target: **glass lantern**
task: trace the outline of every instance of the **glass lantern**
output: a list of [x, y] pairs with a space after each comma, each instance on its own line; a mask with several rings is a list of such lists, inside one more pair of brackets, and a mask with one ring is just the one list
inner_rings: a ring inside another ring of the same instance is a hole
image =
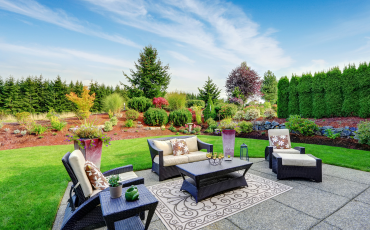
[[248, 147], [244, 142], [240, 147], [240, 159], [243, 160], [249, 161], [248, 148]]

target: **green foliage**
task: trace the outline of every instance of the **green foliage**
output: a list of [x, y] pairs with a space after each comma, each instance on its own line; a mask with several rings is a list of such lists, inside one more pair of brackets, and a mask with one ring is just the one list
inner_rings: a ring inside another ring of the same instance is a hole
[[111, 121], [106, 121], [104, 124], [104, 131], [108, 132], [112, 130], [113, 130], [113, 125]]
[[131, 109], [130, 109], [126, 111], [126, 119], [135, 120], [137, 120], [139, 116], [139, 112], [135, 110]]
[[3, 123], [1, 121], [0, 124], [0, 130], [3, 126]]
[[312, 98], [312, 114], [314, 118], [322, 118], [327, 116], [327, 112], [325, 96], [325, 91], [326, 73], [324, 72], [319, 72], [314, 74], [314, 76], [312, 80], [312, 90], [313, 94]]
[[115, 116], [113, 116], [110, 120], [110, 121], [112, 124], [114, 126], [118, 124], [118, 118]]
[[108, 114], [109, 118], [111, 119], [114, 115], [114, 113], [110, 110], [109, 109]]
[[206, 120], [208, 120], [210, 118], [216, 119], [217, 115], [214, 104], [213, 105], [213, 101], [210, 97], [207, 102], [207, 106], [203, 112], [204, 118]]
[[62, 121], [61, 122], [59, 118], [55, 116], [51, 116], [50, 119], [51, 125], [53, 129], [60, 131], [67, 125], [67, 122]]
[[[173, 132], [176, 132], [178, 130], [173, 126], [172, 122], [171, 125], [168, 129]], [[185, 134], [185, 131], [184, 132]]]
[[254, 120], [260, 117], [261, 116], [260, 114], [260, 110], [256, 109], [250, 109], [246, 111], [245, 118], [247, 120]]
[[121, 185], [118, 181], [119, 181], [119, 175], [113, 175], [109, 178], [108, 182], [111, 187], [117, 187]]
[[263, 103], [264, 108], [267, 109], [268, 109], [272, 108], [271, 103], [266, 101]]
[[46, 132], [48, 128], [39, 124], [34, 124], [33, 128], [31, 129], [30, 133], [36, 133], [34, 134], [38, 135], [42, 134]]
[[236, 113], [238, 109], [238, 107], [234, 104], [226, 104], [222, 106], [220, 111], [219, 112], [221, 118], [232, 118]]
[[198, 87], [199, 92], [199, 96], [198, 96], [201, 100], [206, 101], [210, 98], [214, 102], [218, 99], [221, 92], [221, 88], [220, 90], [214, 82], [213, 84], [213, 80], [208, 76], [208, 79], [202, 89]]
[[27, 120], [30, 118], [31, 114], [28, 112], [18, 112], [20, 113], [16, 113], [15, 116], [17, 120], [20, 124], [21, 125], [23, 125], [26, 121]]
[[339, 68], [335, 67], [330, 70], [327, 73], [325, 88], [325, 97], [327, 109], [327, 115], [331, 117], [336, 116], [341, 116], [341, 113], [343, 101], [341, 89], [342, 80], [341, 76], [341, 72]]
[[176, 135], [179, 135], [179, 132], [176, 132]]
[[179, 109], [181, 109], [186, 107], [186, 94], [182, 92], [175, 91], [166, 94], [166, 98], [169, 104], [169, 109], [172, 111]]
[[302, 117], [308, 118], [312, 117], [312, 77], [311, 73], [305, 73], [307, 74], [302, 74], [298, 87], [297, 87], [299, 95], [299, 107], [300, 113]]
[[343, 100], [342, 110], [341, 114], [344, 116], [358, 116], [359, 106], [359, 85], [358, 76], [356, 72], [356, 68], [354, 64], [353, 65], [345, 66], [342, 76], [342, 88], [343, 96], [344, 102]]
[[117, 93], [113, 93], [105, 97], [102, 102], [103, 104], [103, 108], [105, 112], [111, 111], [115, 114], [117, 114], [123, 109], [123, 105], [124, 101], [123, 97], [121, 96]]
[[194, 125], [194, 126], [193, 130], [197, 133], [201, 131], [201, 126], [197, 125]]
[[143, 50], [139, 53], [140, 57], [135, 65], [136, 71], [130, 69], [131, 77], [124, 73], [123, 73], [130, 85], [125, 85], [121, 83], [125, 88], [128, 92], [130, 98], [135, 97], [139, 97], [144, 96], [150, 99], [157, 97], [163, 97], [166, 93], [167, 88], [171, 80], [170, 75], [168, 72], [169, 68], [169, 65], [163, 66], [162, 63], [158, 57], [158, 51], [150, 45], [143, 48]]
[[20, 132], [21, 131], [17, 129], [17, 130], [12, 131], [15, 133], [13, 134], [19, 134]]
[[240, 133], [241, 130], [240, 129], [238, 126], [238, 123], [234, 122], [231, 118], [226, 118], [222, 120], [221, 120], [217, 128], [221, 130], [221, 131], [225, 129], [229, 129], [234, 130], [239, 133]]
[[300, 114], [299, 105], [299, 99], [298, 86], [300, 79], [301, 78], [295, 75], [292, 75], [292, 77], [289, 84], [289, 105], [288, 110], [289, 108], [289, 114], [292, 115], [296, 114]]
[[245, 118], [245, 112], [241, 110], [242, 111], [237, 111], [233, 118], [234, 120], [238, 120], [239, 121]]
[[300, 117], [302, 116], [296, 115], [291, 115], [287, 120], [287, 122], [285, 122], [286, 127], [291, 131], [294, 131], [305, 136], [311, 136], [315, 134], [315, 132], [319, 130], [318, 124], [317, 126], [315, 123], [316, 122], [306, 119]]
[[202, 108], [205, 108], [205, 102], [202, 100], [187, 100], [186, 103], [186, 107], [189, 108], [194, 106], [198, 106]]
[[129, 127], [127, 128], [133, 127], [134, 123], [133, 120], [127, 120], [125, 124], [125, 127]]
[[186, 123], [190, 123], [192, 120], [192, 115], [190, 111], [186, 109], [180, 109], [178, 110], [172, 111], [169, 115], [169, 121], [173, 122], [174, 125], [178, 126], [182, 126], [186, 124]]
[[277, 116], [275, 110], [274, 110], [270, 108], [271, 109], [266, 109], [264, 113], [265, 118], [270, 119], [272, 119], [276, 117]]
[[370, 145], [370, 122], [366, 120], [367, 121], [361, 121], [358, 125], [358, 130], [356, 132], [356, 136], [358, 139], [359, 143], [364, 144]]
[[144, 112], [148, 110], [151, 106], [152, 108], [152, 101], [149, 99], [145, 97], [133, 97], [135, 98], [131, 98], [128, 102], [128, 107], [135, 110], [140, 112]]
[[251, 122], [241, 121], [243, 122], [239, 122], [238, 124], [242, 133], [249, 133], [253, 131], [253, 124]]
[[360, 106], [359, 115], [360, 117], [365, 118], [370, 117], [370, 62], [369, 64], [363, 63], [361, 63], [358, 68], [357, 71], [357, 77], [359, 84], [359, 102]]
[[145, 124], [150, 125], [156, 126], [157, 125], [166, 125], [168, 122], [168, 116], [166, 111], [162, 109], [156, 108], [151, 108], [145, 112], [144, 115], [144, 120]]
[[266, 101], [268, 101], [272, 103], [275, 103], [277, 99], [278, 95], [278, 89], [277, 87], [278, 83], [276, 79], [276, 76], [269, 70], [266, 72], [265, 72], [261, 87], [261, 93], [263, 94], [262, 98]]
[[335, 139], [339, 137], [340, 137], [340, 133], [336, 133], [336, 134], [330, 129], [326, 129], [325, 132], [325, 136], [329, 137], [331, 139]]
[[289, 115], [289, 81], [287, 77], [285, 76], [283, 77], [281, 77], [278, 83], [278, 90], [277, 109], [277, 113], [279, 118], [287, 118]]

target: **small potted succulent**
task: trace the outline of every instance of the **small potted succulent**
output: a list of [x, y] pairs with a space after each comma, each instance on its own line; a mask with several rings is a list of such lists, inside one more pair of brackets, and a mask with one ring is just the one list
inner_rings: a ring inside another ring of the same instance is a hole
[[122, 193], [122, 188], [121, 183], [117, 182], [119, 181], [119, 175], [114, 175], [110, 177], [108, 182], [110, 187], [109, 189], [110, 191], [111, 198], [117, 198], [121, 197]]

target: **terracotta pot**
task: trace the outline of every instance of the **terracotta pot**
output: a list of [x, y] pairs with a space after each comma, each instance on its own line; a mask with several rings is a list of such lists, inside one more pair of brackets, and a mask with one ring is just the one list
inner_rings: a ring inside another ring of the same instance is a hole
[[223, 145], [224, 159], [225, 161], [230, 160], [232, 160], [234, 157], [235, 138], [235, 130], [227, 129], [223, 130], [222, 131], [222, 137]]
[[121, 184], [117, 187], [111, 187], [111, 186], [109, 187], [111, 198], [117, 198], [121, 197], [122, 193], [122, 186]]
[[[87, 148], [80, 148], [77, 141], [74, 142], [74, 146], [75, 150], [80, 150], [85, 158], [85, 160], [91, 161], [93, 163], [100, 169], [101, 161], [102, 147], [102, 143], [103, 143], [100, 139], [96, 138], [94, 139], [82, 139], [81, 141], [82, 145], [86, 147]], [[91, 146], [91, 142], [93, 141], [93, 146]]]

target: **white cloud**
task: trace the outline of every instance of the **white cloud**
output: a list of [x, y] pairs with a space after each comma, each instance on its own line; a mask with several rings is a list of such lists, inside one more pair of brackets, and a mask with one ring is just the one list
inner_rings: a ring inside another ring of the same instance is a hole
[[122, 44], [134, 47], [141, 47], [134, 42], [120, 36], [107, 34], [98, 30], [97, 28], [89, 28], [94, 26], [86, 22], [82, 22], [76, 18], [59, 9], [55, 10], [50, 9], [44, 6], [33, 0], [0, 0], [0, 9], [1, 9], [19, 14], [32, 18], [59, 26], [69, 30], [101, 38]]
[[167, 51], [172, 57], [179, 60], [183, 62], [191, 63], [195, 63], [193, 62], [195, 61], [182, 54], [174, 51]]

